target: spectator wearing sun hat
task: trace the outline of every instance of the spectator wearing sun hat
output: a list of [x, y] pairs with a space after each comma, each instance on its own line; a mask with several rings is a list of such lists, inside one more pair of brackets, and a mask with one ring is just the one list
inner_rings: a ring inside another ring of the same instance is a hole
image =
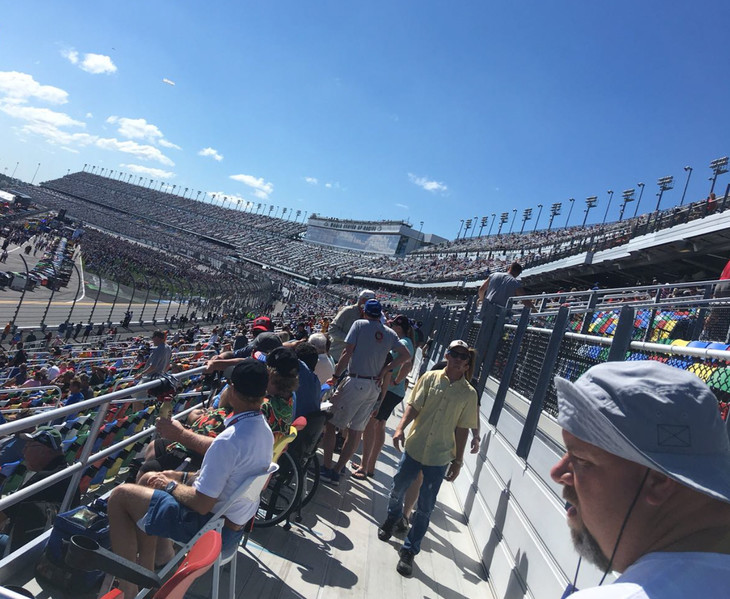
[[552, 479], [563, 487], [563, 498], [568, 502], [567, 519], [577, 553], [605, 572], [601, 584], [611, 570], [621, 574], [612, 584], [576, 591], [573, 583], [566, 592], [576, 599], [632, 599], [701, 597], [705, 599], [727, 598], [730, 573], [730, 440], [713, 391], [694, 374], [654, 361], [607, 362], [592, 367], [574, 383], [556, 376], [555, 383], [559, 409], [558, 422], [562, 429], [566, 452], [550, 472]]

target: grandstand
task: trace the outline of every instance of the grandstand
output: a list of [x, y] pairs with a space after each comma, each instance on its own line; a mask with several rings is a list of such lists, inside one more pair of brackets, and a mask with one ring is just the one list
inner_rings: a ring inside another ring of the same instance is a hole
[[[76, 243], [80, 243], [86, 270], [100, 278], [95, 299], [76, 309], [92, 322], [97, 302], [105, 307], [101, 320], [116, 321], [129, 305], [143, 317], [150, 292], [158, 291], [154, 314], [169, 327], [182, 386], [175, 395], [175, 411], [180, 418], [209, 391], [198, 367], [221, 347], [205, 345], [215, 334], [210, 326], [179, 326], [206, 292], [219, 300], [234, 298], [242, 287], [250, 293], [222, 322], [221, 346], [242, 334], [234, 322], [251, 309], [270, 310], [278, 329], [303, 320], [315, 330], [364, 286], [373, 286], [391, 314], [404, 313], [424, 323], [423, 332], [432, 338], [432, 350], [423, 368], [440, 360], [450, 339], [463, 338], [478, 350], [477, 389], [482, 398], [483, 450], [466, 458], [464, 472], [443, 496], [443, 513], [435, 518], [414, 586], [402, 586], [371, 522], [382, 518], [383, 499], [398, 457], [392, 449], [370, 484], [347, 483], [348, 494], [327, 489], [304, 510], [302, 525], [254, 530], [249, 545], [238, 550], [239, 570], [247, 571], [236, 591], [266, 597], [290, 586], [299, 596], [318, 597], [327, 586], [353, 589], [402, 588], [404, 596], [557, 597], [575, 570], [573, 548], [554, 532], [564, 518], [563, 501], [546, 472], [563, 444], [556, 423], [555, 374], [573, 381], [592, 365], [611, 359], [656, 360], [696, 374], [713, 390], [724, 413], [730, 396], [730, 311], [717, 278], [730, 250], [727, 196], [709, 207], [706, 201], [605, 225], [461, 239], [425, 247], [403, 256], [332, 247], [308, 239], [309, 227], [269, 216], [217, 207], [176, 196], [166, 212], [168, 194], [86, 173], [77, 173], [37, 187], [23, 187], [35, 204], [66, 213], [68, 220], [84, 222], [84, 232], [34, 210], [9, 216], [7, 235], [12, 250], [39, 246], [42, 257], [27, 256], [35, 274], [60, 273], [58, 300], [69, 302], [67, 289], [76, 285]], [[60, 384], [26, 388], [13, 386], [25, 374], [5, 365], [0, 392], [0, 434], [5, 438], [43, 422], [54, 422], [63, 437], [68, 468], [62, 473], [88, 502], [124, 481], [146, 438], [152, 435], [159, 402], [145, 394], [161, 382], [136, 385], [133, 376], [145, 361], [145, 338], [121, 340], [102, 331], [83, 342], [70, 336], [60, 340], [52, 356], [43, 340], [32, 342], [27, 356], [33, 370], [51, 367], [51, 361], [73, 362], [75, 373], [97, 377], [92, 399], [63, 408], [68, 391]], [[537, 309], [532, 313], [513, 302], [504, 313], [490, 306], [479, 315], [472, 291], [489, 274], [514, 260], [525, 263], [524, 279]], [[17, 584], [41, 593], [32, 566], [50, 534], [50, 529], [0, 562], [0, 585]], [[2, 464], [0, 510], [23, 499], [22, 485], [30, 475], [22, 459], [8, 451]], [[34, 296], [41, 305], [57, 305], [52, 292], [41, 285]], [[579, 582], [586, 587], [601, 577], [594, 568], [585, 568]], [[213, 582], [207, 574], [193, 592], [208, 597]], [[347, 240], [358, 227], [379, 226], [369, 222], [346, 224]], [[24, 302], [20, 291], [7, 291], [10, 302]], [[156, 289], [166, 279], [174, 282], [165, 294]], [[103, 294], [103, 276], [116, 280]], [[391, 223], [395, 240], [403, 223]]]

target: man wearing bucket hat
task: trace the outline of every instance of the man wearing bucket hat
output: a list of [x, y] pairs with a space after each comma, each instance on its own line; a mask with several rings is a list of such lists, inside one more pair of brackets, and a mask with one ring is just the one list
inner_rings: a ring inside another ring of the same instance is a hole
[[552, 479], [563, 486], [563, 495], [569, 505], [566, 517], [577, 552], [605, 572], [616, 571], [622, 574], [612, 585], [579, 591], [572, 595], [573, 599], [602, 598], [667, 598], [695, 596], [710, 599], [728, 596], [727, 581], [730, 574], [730, 445], [727, 429], [719, 414], [718, 401], [709, 388], [695, 375], [654, 361], [610, 362], [592, 367], [574, 383], [556, 376], [555, 382], [566, 453], [551, 470]]

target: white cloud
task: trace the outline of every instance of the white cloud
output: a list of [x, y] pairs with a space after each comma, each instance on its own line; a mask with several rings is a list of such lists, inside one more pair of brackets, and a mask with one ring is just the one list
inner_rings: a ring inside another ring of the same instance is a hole
[[198, 155], [205, 157], [209, 156], [213, 158], [218, 162], [222, 161], [224, 157], [216, 150], [211, 147], [206, 147], [198, 152]]
[[143, 140], [152, 143], [156, 143], [165, 148], [180, 149], [177, 145], [165, 139], [163, 134], [159, 128], [153, 124], [149, 123], [143, 118], [134, 119], [123, 117], [113, 116], [107, 117], [106, 122], [114, 125], [118, 125], [118, 132], [123, 138]]
[[416, 185], [427, 191], [432, 192], [444, 192], [448, 191], [448, 187], [444, 183], [435, 181], [436, 180], [430, 180], [426, 177], [420, 177], [412, 173], [408, 173], [409, 180]]
[[123, 164], [124, 163], [118, 165], [130, 172], [137, 174], [146, 175], [151, 177], [155, 177], [159, 179], [168, 179], [173, 178], [176, 176], [173, 172], [155, 168], [134, 164]]
[[167, 84], [171, 86], [175, 86], [176, 84], [176, 83], [167, 78], [163, 78], [162, 81], [162, 82]]
[[175, 163], [161, 152], [158, 148], [150, 145], [144, 145], [130, 140], [122, 141], [115, 138], [101, 138], [96, 141], [96, 146], [105, 149], [114, 150], [133, 155], [144, 160], [156, 161], [167, 166], [174, 166]]
[[19, 103], [0, 101], [0, 110], [12, 117], [34, 123], [43, 123], [51, 125], [55, 127], [65, 127], [72, 126], [85, 127], [84, 123], [74, 119], [64, 113], [55, 111], [45, 108], [40, 108], [28, 106]]
[[93, 135], [86, 133], [70, 133], [62, 130], [47, 122], [33, 122], [21, 128], [22, 133], [29, 133], [41, 136], [49, 143], [68, 147], [69, 146], [88, 146], [97, 142], [98, 136]]
[[0, 72], [0, 96], [4, 96], [4, 99], [17, 102], [24, 102], [30, 98], [36, 98], [52, 104], [63, 104], [68, 102], [68, 93], [62, 89], [52, 86], [46, 85], [42, 85], [35, 80], [31, 75], [14, 71]]
[[89, 112], [87, 112], [85, 116], [88, 120], [89, 119], [93, 118], [93, 113]]
[[158, 143], [159, 143], [159, 145], [166, 148], [173, 149], [181, 150], [181, 147], [165, 139], [160, 139]]
[[318, 183], [318, 179], [314, 177], [305, 177], [304, 179], [306, 183], [313, 185], [317, 185]]
[[409, 207], [407, 205], [399, 203], [396, 203], [395, 206], [404, 209], [409, 209]]
[[326, 184], [325, 182], [325, 187], [331, 189], [333, 187], [332, 183], [328, 182]]
[[266, 201], [273, 190], [273, 184], [264, 180], [263, 178], [257, 178], [251, 175], [240, 174], [236, 175], [231, 175], [230, 178], [252, 188], [256, 197]]
[[78, 57], [79, 55], [77, 51], [72, 49], [65, 49], [61, 51], [61, 55], [75, 65], [78, 63]]
[[83, 60], [79, 65], [82, 70], [92, 74], [108, 74], [116, 72], [117, 68], [109, 56], [98, 54], [86, 53]]
[[77, 66], [86, 72], [93, 74], [108, 74], [116, 72], [117, 68], [110, 57], [106, 55], [91, 53], [86, 53], [80, 61], [80, 53], [72, 48], [61, 50], [61, 55], [65, 58], [72, 64]]

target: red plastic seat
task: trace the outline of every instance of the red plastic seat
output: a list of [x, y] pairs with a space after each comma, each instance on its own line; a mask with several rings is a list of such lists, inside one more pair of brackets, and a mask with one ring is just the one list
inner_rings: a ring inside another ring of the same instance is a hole
[[[153, 599], [183, 599], [186, 593], [195, 580], [206, 573], [213, 566], [221, 551], [222, 541], [220, 532], [211, 530], [201, 536], [194, 544], [182, 563], [175, 572], [154, 595]], [[119, 589], [114, 589], [104, 595], [101, 599], [119, 599], [122, 595]]]

